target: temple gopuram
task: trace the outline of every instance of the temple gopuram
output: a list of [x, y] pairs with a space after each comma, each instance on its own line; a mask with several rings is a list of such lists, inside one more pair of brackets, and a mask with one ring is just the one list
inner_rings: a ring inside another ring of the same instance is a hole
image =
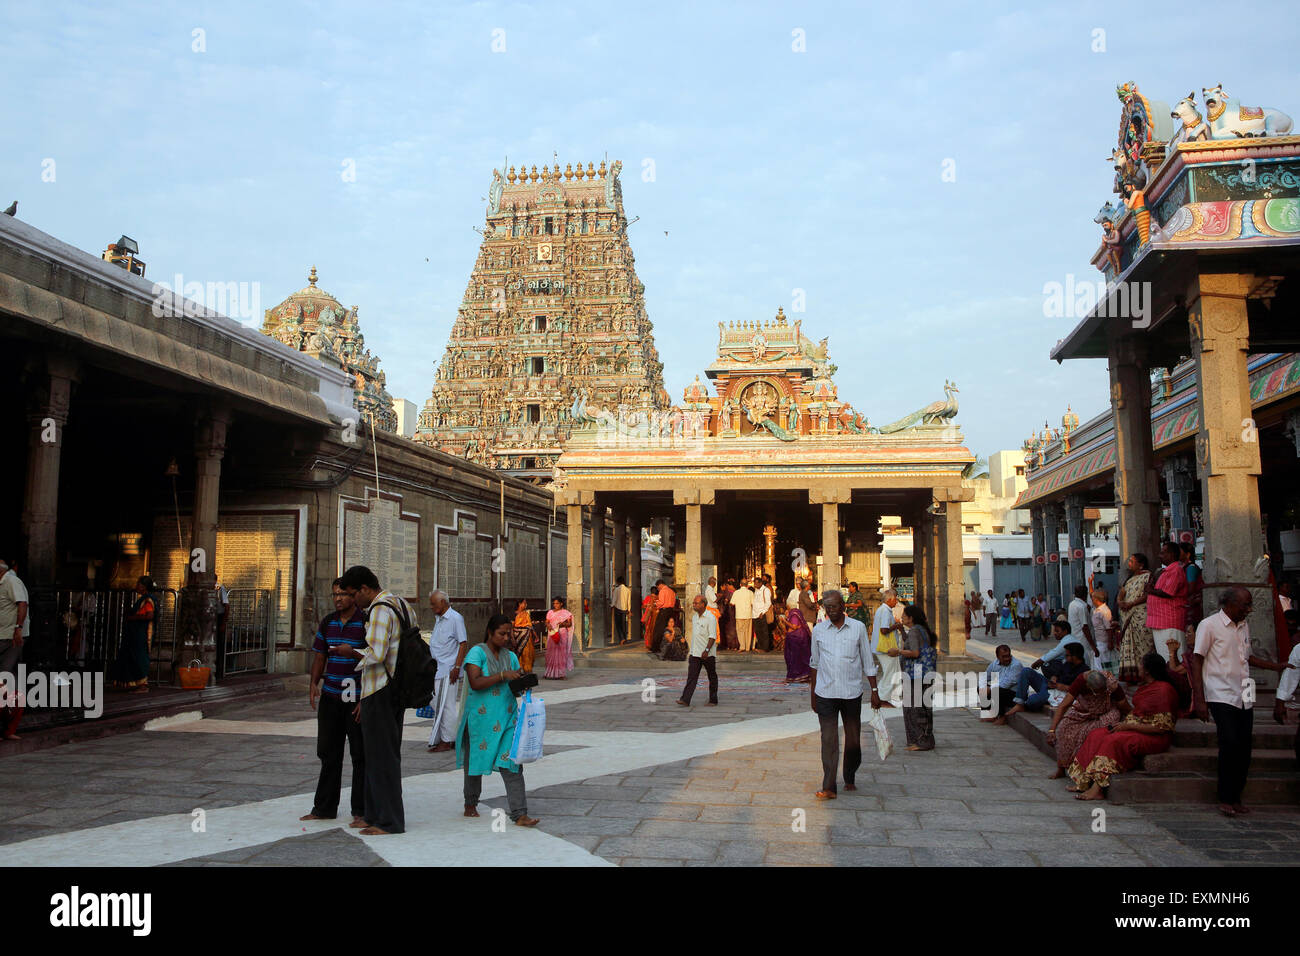
[[366, 422], [381, 430], [393, 433], [397, 432], [397, 418], [391, 395], [387, 392], [385, 374], [379, 369], [379, 359], [366, 350], [357, 317], [358, 306], [346, 310], [333, 296], [317, 287], [317, 271], [313, 265], [308, 278], [309, 284], [266, 312], [261, 331], [284, 344], [313, 356], [325, 364], [341, 369], [353, 378], [356, 395], [356, 407]]
[[569, 412], [579, 398], [603, 406], [633, 405], [661, 409], [669, 405], [660, 362], [628, 238], [617, 161], [608, 168], [603, 160], [599, 166], [555, 168], [494, 170], [482, 243], [430, 395], [419, 417], [415, 439], [480, 464], [538, 480], [549, 480], [564, 442], [574, 426]]
[[[565, 507], [568, 524], [568, 601], [580, 602], [585, 587], [597, 595], [608, 589], [603, 528], [613, 522], [613, 575], [640, 581], [640, 549], [628, 546], [634, 529], [665, 522], [677, 543], [674, 581], [686, 607], [711, 575], [720, 579], [772, 575], [775, 594], [783, 598], [798, 577], [809, 577], [819, 591], [853, 581], [874, 601], [881, 583], [881, 515], [899, 515], [915, 530], [913, 564], [918, 598], [948, 654], [960, 657], [965, 650], [963, 591], [967, 589], [962, 540], [962, 504], [975, 494], [962, 483], [963, 468], [975, 460], [955, 423], [957, 386], [945, 382], [945, 397], [881, 426], [874, 426], [839, 397], [826, 338], [814, 343], [779, 310], [771, 321], [720, 324], [716, 359], [705, 371], [713, 390], [697, 377], [673, 408], [603, 404], [579, 394], [569, 412], [573, 429], [559, 461], [555, 500]], [[605, 602], [592, 601], [593, 635], [608, 632]], [[584, 555], [580, 546], [584, 522], [593, 528], [591, 555]]]
[[[1273, 107], [1245, 105], [1220, 84], [1162, 103], [1128, 82], [1116, 90], [1120, 104], [1118, 136], [1110, 159], [1119, 203], [1106, 202], [1094, 218], [1103, 231], [1092, 261], [1104, 276], [1104, 291], [1051, 352], [1053, 360], [1100, 359], [1109, 362], [1110, 409], [1061, 435], [1046, 431], [1026, 444], [1029, 486], [1016, 504], [1032, 511], [1038, 582], [1045, 567], [1066, 559], [1052, 548], [1063, 517], [1071, 538], [1071, 582], [1083, 583], [1086, 571], [1081, 515], [1085, 506], [1117, 506], [1122, 558], [1138, 551], [1152, 557], [1163, 539], [1194, 543], [1204, 571], [1204, 613], [1214, 613], [1220, 588], [1237, 585], [1255, 595], [1249, 630], [1258, 654], [1287, 656], [1287, 636], [1275, 628], [1274, 585], [1300, 570], [1300, 324], [1300, 137], [1292, 134], [1292, 117]], [[1252, 673], [1262, 687], [1272, 673]]]

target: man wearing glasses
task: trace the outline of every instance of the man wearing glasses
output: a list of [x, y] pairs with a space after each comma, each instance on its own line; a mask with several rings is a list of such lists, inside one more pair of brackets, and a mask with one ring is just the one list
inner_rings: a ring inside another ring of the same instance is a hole
[[312, 645], [313, 657], [309, 686], [309, 703], [318, 716], [317, 754], [322, 763], [312, 810], [300, 820], [330, 820], [336, 817], [340, 795], [345, 741], [350, 751], [352, 764], [351, 807], [354, 827], [364, 826], [365, 758], [359, 714], [359, 683], [356, 671], [356, 656], [366, 647], [366, 614], [356, 606], [355, 596], [342, 587], [342, 578], [336, 578], [331, 586], [335, 610], [321, 621]]

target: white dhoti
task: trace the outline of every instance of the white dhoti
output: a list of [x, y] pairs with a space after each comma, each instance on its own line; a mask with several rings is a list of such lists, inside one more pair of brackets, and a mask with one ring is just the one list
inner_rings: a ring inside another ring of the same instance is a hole
[[459, 716], [458, 702], [460, 685], [466, 679], [462, 673], [457, 683], [452, 683], [446, 673], [436, 679], [433, 697], [430, 704], [435, 712], [428, 745], [433, 746], [441, 742], [454, 743]]
[[875, 655], [878, 665], [878, 692], [881, 700], [891, 702], [897, 705], [901, 702], [901, 660], [897, 657], [892, 657], [887, 654], [878, 653]]

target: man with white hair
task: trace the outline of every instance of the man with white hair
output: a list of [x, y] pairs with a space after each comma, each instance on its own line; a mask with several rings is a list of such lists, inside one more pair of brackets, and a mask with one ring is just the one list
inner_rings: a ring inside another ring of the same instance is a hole
[[[874, 615], [871, 639], [871, 649], [879, 668], [880, 675], [879, 684], [883, 705], [887, 707], [895, 707], [896, 693], [901, 700], [901, 663], [899, 658], [888, 654], [889, 649], [900, 645], [894, 633], [902, 634], [907, 629], [895, 620], [894, 608], [899, 604], [896, 590], [890, 588], [882, 592], [883, 603], [878, 607]], [[882, 638], [885, 642], [885, 648], [881, 648]]]
[[430, 605], [436, 616], [430, 642], [430, 652], [438, 666], [434, 694], [430, 704], [434, 712], [434, 716], [428, 744], [429, 753], [439, 753], [454, 749], [458, 718], [459, 682], [463, 662], [469, 648], [463, 617], [452, 608], [448, 596], [442, 590], [433, 590], [430, 595]]
[[0, 558], [0, 672], [14, 672], [21, 654], [23, 643], [30, 633], [30, 622], [28, 618], [29, 599], [26, 587], [11, 568], [8, 560]]

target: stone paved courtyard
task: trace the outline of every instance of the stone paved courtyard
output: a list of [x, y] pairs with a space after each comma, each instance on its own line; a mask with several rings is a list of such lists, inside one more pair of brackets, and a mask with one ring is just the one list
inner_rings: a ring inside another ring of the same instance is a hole
[[[0, 839], [11, 858], [38, 865], [381, 865], [554, 863], [568, 865], [953, 865], [973, 866], [1290, 864], [1300, 858], [1300, 809], [1263, 808], [1246, 820], [1224, 821], [1209, 808], [1080, 804], [1048, 777], [1052, 764], [1016, 732], [990, 725], [964, 706], [936, 713], [937, 751], [878, 759], [868, 731], [858, 791], [821, 804], [812, 797], [821, 780], [817, 726], [804, 685], [789, 688], [762, 673], [728, 677], [724, 658], [721, 706], [706, 707], [703, 687], [690, 711], [675, 705], [682, 679], [658, 673], [652, 700], [633, 670], [589, 668], [541, 689], [548, 703], [547, 757], [526, 768], [530, 812], [543, 820], [537, 831], [493, 824], [492, 809], [506, 805], [499, 777], [486, 781], [480, 819], [464, 820], [453, 755], [426, 753], [428, 723], [409, 715], [403, 752], [408, 833], [367, 839], [336, 823], [301, 823], [315, 786], [314, 717], [302, 693], [249, 705], [232, 705], [214, 718], [168, 720], [149, 730], [0, 758], [5, 799], [0, 810]], [[892, 735], [903, 736], [898, 711], [885, 711]]]

